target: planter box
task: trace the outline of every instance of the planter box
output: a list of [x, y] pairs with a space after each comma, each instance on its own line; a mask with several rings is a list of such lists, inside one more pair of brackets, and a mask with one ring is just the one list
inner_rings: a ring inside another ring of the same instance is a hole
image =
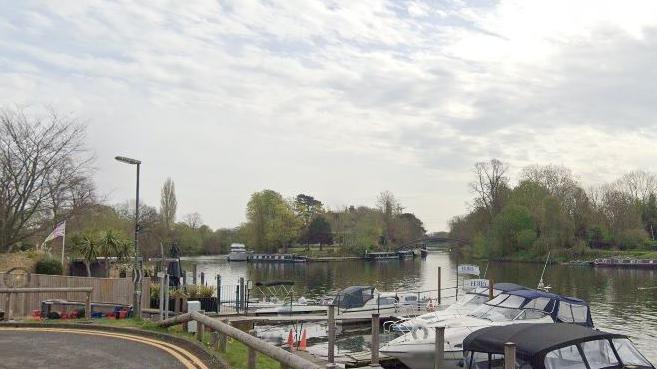
[[216, 297], [207, 297], [203, 298], [188, 298], [188, 301], [199, 301], [201, 304], [201, 310], [208, 312], [208, 311], [212, 311], [216, 312], [217, 310], [217, 306], [218, 302]]

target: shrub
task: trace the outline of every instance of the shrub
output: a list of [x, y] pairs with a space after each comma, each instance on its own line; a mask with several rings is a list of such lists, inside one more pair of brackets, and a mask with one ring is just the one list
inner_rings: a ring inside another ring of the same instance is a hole
[[58, 275], [62, 275], [63, 271], [63, 267], [60, 261], [59, 261], [54, 258], [50, 257], [45, 258], [40, 260], [36, 263], [36, 274]]
[[619, 248], [623, 250], [642, 249], [649, 249], [649, 239], [648, 235], [646, 231], [642, 229], [630, 229], [622, 232], [618, 240]]

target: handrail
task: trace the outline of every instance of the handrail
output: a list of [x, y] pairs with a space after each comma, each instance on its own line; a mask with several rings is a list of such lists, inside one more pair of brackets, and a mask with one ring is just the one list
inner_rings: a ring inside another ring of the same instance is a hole
[[318, 365], [271, 344], [220, 321], [197, 312], [191, 312], [158, 322], [157, 324], [162, 327], [167, 327], [188, 322], [193, 320], [240, 342], [248, 347], [269, 357], [279, 362], [283, 366], [293, 369], [318, 369], [322, 368]]

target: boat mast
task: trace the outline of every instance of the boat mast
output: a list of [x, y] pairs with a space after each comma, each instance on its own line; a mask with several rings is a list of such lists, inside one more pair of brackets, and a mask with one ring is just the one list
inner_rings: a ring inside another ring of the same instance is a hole
[[547, 292], [552, 287], [548, 286], [545, 286], [543, 279], [550, 257], [551, 250], [549, 250], [540, 279], [537, 288], [539, 290], [543, 290]]

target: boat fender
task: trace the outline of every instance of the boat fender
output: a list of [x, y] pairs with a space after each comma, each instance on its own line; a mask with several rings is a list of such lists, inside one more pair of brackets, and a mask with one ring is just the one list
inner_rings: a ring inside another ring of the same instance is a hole
[[414, 339], [418, 339], [418, 330], [421, 330], [423, 333], [423, 337], [420, 339], [427, 339], [429, 334], [429, 333], [428, 329], [424, 326], [417, 326], [412, 329], [412, 335]]

